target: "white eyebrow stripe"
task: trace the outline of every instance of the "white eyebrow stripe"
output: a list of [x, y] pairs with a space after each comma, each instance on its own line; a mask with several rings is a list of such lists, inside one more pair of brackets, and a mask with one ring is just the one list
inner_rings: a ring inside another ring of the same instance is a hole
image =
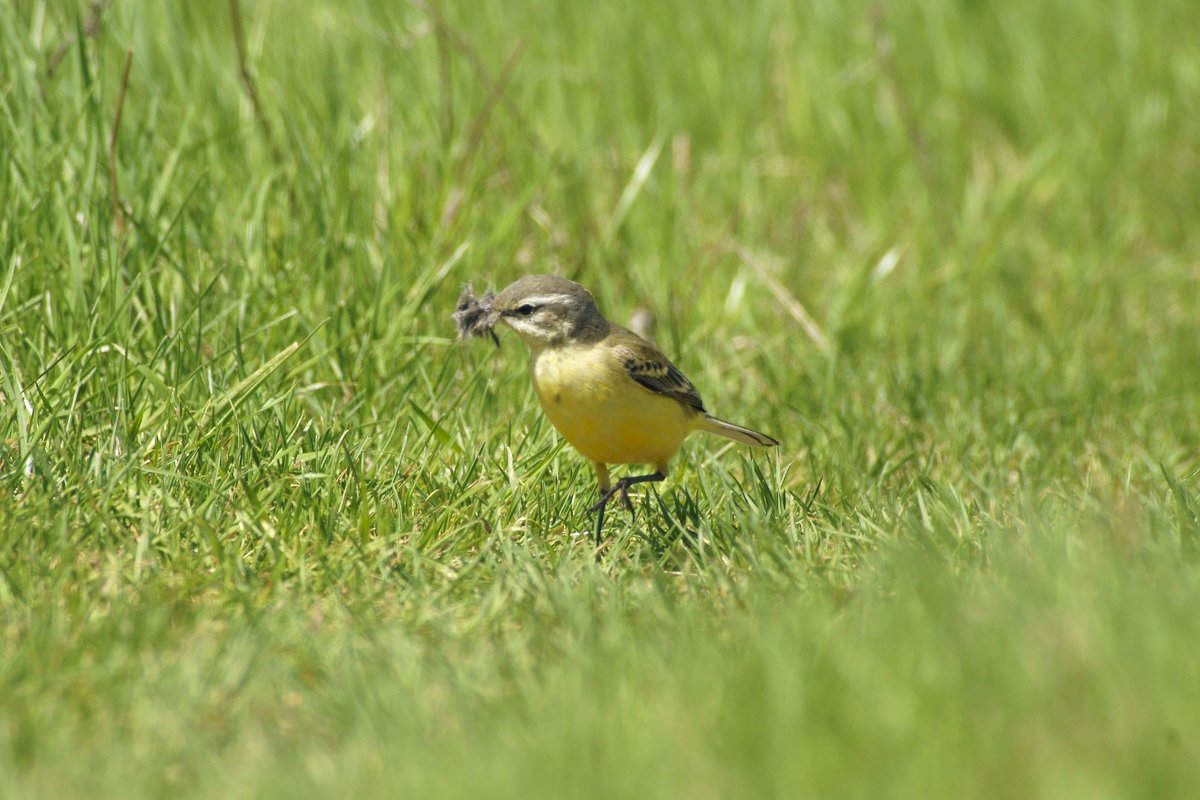
[[527, 297], [522, 299], [522, 304], [539, 305], [543, 305], [559, 303], [572, 304], [575, 302], [575, 298], [569, 294], [547, 294]]

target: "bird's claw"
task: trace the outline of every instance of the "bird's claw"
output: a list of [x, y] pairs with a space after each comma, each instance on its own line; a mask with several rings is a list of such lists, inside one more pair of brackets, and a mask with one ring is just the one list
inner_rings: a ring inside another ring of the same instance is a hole
[[634, 508], [628, 494], [628, 487], [623, 478], [614, 484], [611, 488], [602, 491], [600, 500], [588, 509], [588, 513], [596, 513], [602, 510], [614, 495], [619, 495], [622, 504], [628, 511], [632, 512]]
[[633, 513], [634, 507], [628, 493], [627, 486], [622, 484], [620, 487], [619, 494], [622, 504], [628, 512]]

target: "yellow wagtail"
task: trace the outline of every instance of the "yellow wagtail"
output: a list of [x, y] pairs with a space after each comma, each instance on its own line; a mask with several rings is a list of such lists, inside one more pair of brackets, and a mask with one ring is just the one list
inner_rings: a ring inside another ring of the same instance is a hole
[[[577, 283], [556, 276], [534, 275], [519, 279], [495, 296], [488, 294], [478, 302], [467, 290], [454, 316], [463, 334], [492, 335], [495, 324], [505, 323], [531, 348], [530, 375], [542, 408], [558, 432], [593, 465], [600, 487], [600, 501], [589, 510], [598, 513], [595, 535], [598, 547], [607, 503], [618, 492], [628, 508], [627, 488], [635, 484], [665, 480], [669, 461], [692, 431], [701, 430], [755, 446], [777, 446], [777, 439], [709, 415], [696, 388], [657, 348], [632, 332], [603, 318], [590, 293]], [[612, 484], [607, 464], [651, 464], [656, 471], [649, 474], [624, 477]]]

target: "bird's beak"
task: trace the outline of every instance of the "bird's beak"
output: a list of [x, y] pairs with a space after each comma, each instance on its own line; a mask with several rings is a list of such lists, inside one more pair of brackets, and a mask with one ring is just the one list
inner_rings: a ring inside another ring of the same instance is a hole
[[500, 341], [494, 330], [495, 326], [503, 319], [500, 313], [497, 309], [491, 307], [491, 302], [492, 296], [490, 291], [486, 297], [488, 301], [488, 306], [485, 310], [484, 323], [486, 327], [486, 333], [491, 339], [498, 349], [500, 346]]

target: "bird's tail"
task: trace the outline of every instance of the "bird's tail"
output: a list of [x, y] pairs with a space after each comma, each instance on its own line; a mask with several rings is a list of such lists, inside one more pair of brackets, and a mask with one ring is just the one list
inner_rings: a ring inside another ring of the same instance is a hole
[[702, 430], [736, 441], [750, 445], [767, 447], [780, 445], [779, 441], [769, 436], [709, 415], [704, 414], [698, 427]]

